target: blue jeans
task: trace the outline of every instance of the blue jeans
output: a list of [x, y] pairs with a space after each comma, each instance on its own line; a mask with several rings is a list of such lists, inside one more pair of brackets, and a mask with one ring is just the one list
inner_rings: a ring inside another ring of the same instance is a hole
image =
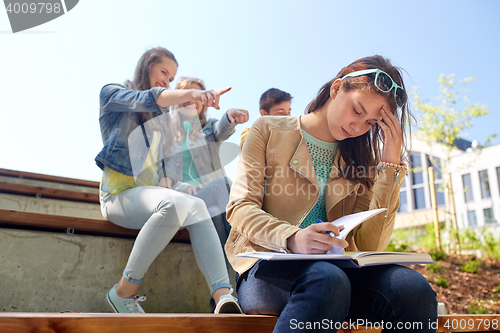
[[273, 332], [335, 332], [341, 327], [348, 328], [347, 324], [379, 328], [383, 322], [383, 332], [437, 332], [428, 326], [437, 320], [437, 304], [436, 295], [425, 278], [417, 272], [407, 267], [396, 265], [387, 265], [367, 267], [356, 269], [340, 268], [326, 261], [259, 261], [248, 271], [239, 277], [237, 290], [240, 304], [246, 314], [262, 314], [280, 316]]

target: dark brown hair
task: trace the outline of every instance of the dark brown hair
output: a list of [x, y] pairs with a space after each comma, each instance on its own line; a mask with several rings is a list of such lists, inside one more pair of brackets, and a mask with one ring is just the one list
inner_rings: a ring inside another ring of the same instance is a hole
[[[375, 180], [372, 170], [381, 160], [381, 144], [383, 142], [379, 125], [375, 123], [368, 132], [361, 136], [342, 140], [338, 142], [339, 152], [346, 165], [344, 170], [341, 169], [340, 163], [340, 159], [337, 167], [341, 170], [343, 177], [355, 181], [360, 181], [370, 187], [372, 186]], [[306, 109], [306, 113], [314, 112], [318, 110], [327, 102], [330, 97], [330, 93], [331, 85], [337, 80], [352, 72], [368, 69], [379, 69], [390, 75], [394, 82], [406, 91], [401, 73], [401, 69], [392, 65], [390, 60], [379, 55], [375, 55], [357, 60], [345, 67], [331, 80], [321, 87], [315, 99], [309, 103]], [[407, 157], [409, 151], [407, 140], [411, 134], [410, 121], [411, 116], [407, 98], [399, 113], [394, 96], [394, 89], [385, 94], [374, 86], [375, 73], [361, 76], [345, 78], [342, 83], [341, 89], [346, 92], [358, 90], [364, 90], [383, 95], [389, 104], [391, 111], [397, 118], [401, 128], [403, 136], [403, 146], [401, 158]]]
[[274, 88], [270, 88], [272, 89], [269, 89], [261, 95], [260, 101], [260, 105], [259, 105], [261, 110], [264, 110], [269, 114], [271, 108], [274, 106], [286, 101], [291, 101], [293, 97], [288, 93], [281, 90]]
[[[164, 57], [173, 60], [178, 67], [178, 63], [174, 56], [171, 52], [164, 48], [160, 47], [156, 47], [148, 50], [140, 58], [136, 67], [133, 81], [127, 80], [124, 84], [126, 88], [133, 90], [146, 90], [151, 89], [149, 73], [152, 66], [157, 63], [161, 63]], [[152, 119], [152, 114], [148, 113], [138, 113], [138, 116], [141, 123], [145, 122], [148, 120]]]

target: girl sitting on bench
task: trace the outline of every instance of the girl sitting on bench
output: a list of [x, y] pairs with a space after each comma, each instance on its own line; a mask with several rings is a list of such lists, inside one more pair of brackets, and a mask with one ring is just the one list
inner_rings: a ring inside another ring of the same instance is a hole
[[[351, 251], [384, 251], [390, 239], [399, 205], [399, 193], [407, 168], [402, 159], [408, 153], [404, 143], [406, 127], [410, 124], [407, 98], [400, 70], [380, 55], [360, 59], [343, 68], [335, 77], [324, 85], [301, 117], [261, 117], [253, 124], [242, 150], [227, 209], [227, 218], [232, 227], [225, 249], [229, 261], [239, 275], [237, 289], [242, 308], [246, 314], [262, 314], [279, 316], [274, 332], [300, 331], [300, 327], [312, 329], [307, 332], [339, 329], [345, 320], [384, 323], [384, 332], [406, 328], [406, 323], [421, 323], [418, 329], [409, 329], [404, 332], [432, 332], [428, 324], [437, 319], [437, 306], [436, 295], [425, 278], [412, 269], [397, 265], [370, 266], [359, 269], [341, 268], [327, 261], [267, 261], [235, 256], [241, 252], [270, 251], [309, 254], [324, 254], [336, 245]], [[330, 223], [315, 223], [319, 220], [332, 221], [345, 215], [378, 208], [386, 208], [387, 212], [366, 221], [352, 231], [345, 240], [328, 236], [329, 232], [339, 236], [339, 228]]]
[[[198, 198], [172, 190], [170, 186], [177, 181], [175, 174], [168, 167], [168, 159], [157, 158], [169, 150], [170, 138], [166, 113], [169, 106], [195, 100], [206, 106], [218, 109], [219, 97], [231, 88], [216, 92], [212, 90], [167, 90], [176, 75], [178, 64], [173, 54], [164, 48], [153, 48], [144, 53], [137, 66], [133, 82], [126, 82], [126, 86], [111, 83], [103, 87], [100, 94], [100, 111], [99, 120], [104, 147], [96, 158], [96, 163], [103, 171], [100, 192], [101, 209], [104, 217], [110, 221], [125, 228], [140, 229], [121, 279], [106, 295], [106, 302], [114, 312], [144, 312], [138, 302], [146, 299], [136, 295], [140, 284], [150, 264], [167, 245], [181, 227], [185, 227], [189, 232], [194, 254], [199, 268], [205, 277], [211, 293], [217, 304], [215, 313], [241, 313], [236, 299], [231, 294], [232, 290], [220, 242], [204, 202]], [[136, 151], [130, 145], [130, 138], [137, 133], [148, 148], [146, 152]]]

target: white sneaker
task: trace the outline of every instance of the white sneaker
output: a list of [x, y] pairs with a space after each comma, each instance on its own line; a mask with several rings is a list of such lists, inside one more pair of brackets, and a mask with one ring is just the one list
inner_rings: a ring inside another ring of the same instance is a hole
[[136, 296], [129, 298], [124, 299], [117, 296], [116, 291], [116, 284], [111, 289], [106, 295], [106, 302], [112, 311], [116, 313], [146, 313], [139, 304], [138, 302], [145, 301], [147, 297], [143, 296]]
[[239, 307], [238, 299], [231, 295], [233, 291], [232, 287], [227, 295], [223, 295], [221, 296], [214, 311], [214, 314], [243, 314], [243, 310], [242, 312], [240, 305]]

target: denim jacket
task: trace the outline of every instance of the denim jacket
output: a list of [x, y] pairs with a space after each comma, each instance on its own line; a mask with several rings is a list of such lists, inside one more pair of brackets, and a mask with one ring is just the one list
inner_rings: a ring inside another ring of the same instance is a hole
[[[128, 176], [134, 176], [132, 168], [129, 150], [128, 141], [130, 134], [139, 126], [143, 125], [138, 117], [139, 113], [146, 112], [152, 113], [153, 117], [160, 116], [169, 110], [156, 105], [156, 101], [160, 94], [166, 88], [155, 87], [149, 90], [142, 91], [130, 90], [119, 84], [108, 84], [103, 87], [100, 93], [100, 111], [99, 118], [101, 134], [104, 146], [95, 159], [96, 163], [102, 170], [106, 167]], [[174, 182], [178, 180], [174, 173], [169, 172], [163, 175], [172, 178]], [[145, 133], [144, 137], [147, 142], [147, 135]]]
[[[236, 124], [232, 124], [228, 119], [226, 112], [220, 120], [214, 119], [210, 119], [202, 129], [203, 134], [195, 142], [188, 141], [189, 148], [196, 147], [191, 150], [194, 164], [203, 184], [209, 183], [217, 178], [225, 176], [223, 168], [220, 161], [219, 152], [220, 147], [223, 141], [227, 140], [235, 131]], [[182, 142], [178, 142], [174, 144], [175, 156], [180, 157], [175, 159], [174, 165], [171, 167], [179, 177], [182, 177], [183, 163], [182, 158]], [[183, 191], [190, 185], [186, 183], [177, 183], [172, 188], [179, 191]]]

